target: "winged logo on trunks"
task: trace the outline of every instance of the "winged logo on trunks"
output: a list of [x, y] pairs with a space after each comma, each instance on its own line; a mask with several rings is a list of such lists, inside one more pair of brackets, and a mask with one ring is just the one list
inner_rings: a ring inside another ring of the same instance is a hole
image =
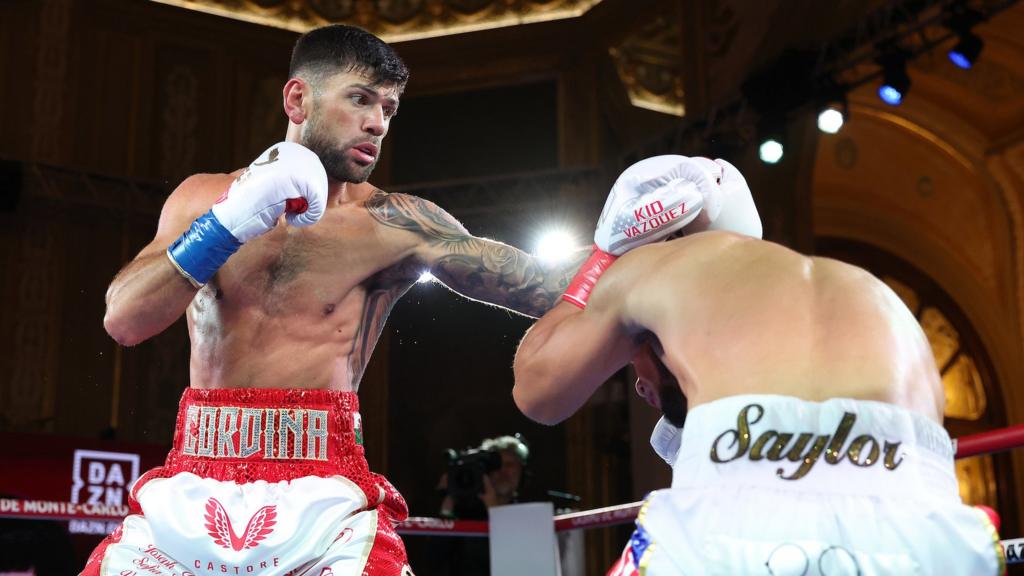
[[210, 497], [206, 505], [205, 527], [217, 545], [237, 551], [250, 548], [254, 548], [272, 532], [276, 522], [277, 511], [275, 505], [262, 506], [250, 519], [242, 535], [237, 537], [224, 507], [217, 499]]

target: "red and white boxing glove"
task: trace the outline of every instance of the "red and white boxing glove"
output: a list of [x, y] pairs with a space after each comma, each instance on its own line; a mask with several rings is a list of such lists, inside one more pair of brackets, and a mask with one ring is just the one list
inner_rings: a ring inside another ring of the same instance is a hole
[[618, 256], [634, 248], [665, 238], [693, 221], [703, 209], [713, 221], [721, 211], [721, 197], [715, 177], [708, 170], [708, 164], [683, 156], [665, 155], [645, 159], [627, 168], [614, 183], [596, 227], [594, 241], [599, 249]]
[[328, 182], [326, 172], [317, 155], [299, 144], [283, 141], [268, 149], [240, 175], [207, 213], [195, 220], [187, 231], [169, 246], [166, 253], [173, 266], [196, 288], [202, 287], [243, 243], [274, 228], [279, 217], [287, 212], [287, 223], [296, 226], [308, 226], [318, 221], [326, 209]]
[[239, 241], [243, 243], [274, 228], [279, 217], [287, 212], [286, 220], [290, 225], [302, 227], [316, 223], [323, 215], [327, 201], [328, 181], [326, 172], [318, 156], [306, 147], [292, 142], [281, 142], [272, 146], [251, 163], [212, 207], [213, 214], [228, 231]]
[[563, 299], [583, 308], [599, 278], [618, 256], [633, 248], [663, 239], [693, 221], [703, 209], [716, 214], [720, 209], [716, 192], [717, 184], [706, 166], [682, 156], [658, 156], [643, 160], [629, 167], [621, 174], [612, 187], [596, 228], [594, 251], [578, 272], [563, 295]]
[[[745, 179], [733, 165], [722, 159], [690, 158], [678, 155], [665, 155], [645, 159], [629, 167], [622, 173], [613, 186], [596, 228], [594, 252], [571, 283], [563, 299], [583, 308], [599, 277], [618, 256], [633, 248], [665, 239], [684, 227], [691, 226], [693, 231], [712, 230], [726, 230], [760, 238], [762, 233], [761, 222]], [[707, 217], [697, 220], [702, 212]]]

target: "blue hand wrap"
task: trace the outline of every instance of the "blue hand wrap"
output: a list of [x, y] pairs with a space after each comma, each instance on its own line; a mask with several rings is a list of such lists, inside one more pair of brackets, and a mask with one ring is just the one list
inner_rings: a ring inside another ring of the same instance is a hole
[[167, 248], [167, 254], [173, 265], [196, 287], [204, 285], [232, 254], [243, 245], [224, 227], [211, 210], [194, 221], [189, 229]]

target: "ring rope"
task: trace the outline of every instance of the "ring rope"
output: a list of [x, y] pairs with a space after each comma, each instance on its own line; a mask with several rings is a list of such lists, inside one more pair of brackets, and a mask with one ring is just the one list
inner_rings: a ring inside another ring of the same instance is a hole
[[[62, 502], [45, 500], [0, 498], [0, 518], [70, 520], [120, 521], [131, 512], [127, 505], [112, 505]], [[635, 519], [643, 503], [641, 501], [591, 510], [554, 515], [554, 530], [558, 532], [605, 527], [629, 523]], [[488, 521], [426, 517], [409, 517], [395, 528], [398, 532], [405, 535], [427, 535], [487, 537], [489, 529]], [[955, 459], [964, 458], [1003, 451], [1024, 445], [1024, 424], [967, 436], [954, 440]], [[1024, 564], [1024, 538], [1000, 540], [1007, 564]]]

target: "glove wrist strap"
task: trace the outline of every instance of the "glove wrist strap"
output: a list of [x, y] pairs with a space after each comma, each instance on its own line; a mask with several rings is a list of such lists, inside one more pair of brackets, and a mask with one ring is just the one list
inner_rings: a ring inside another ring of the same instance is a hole
[[562, 296], [562, 299], [582, 309], [585, 308], [590, 295], [599, 278], [618, 257], [602, 250], [594, 246], [593, 252], [580, 268]]
[[173, 265], [194, 287], [199, 288], [206, 284], [213, 275], [242, 244], [224, 227], [211, 210], [194, 221], [186, 232], [167, 248], [166, 254]]

